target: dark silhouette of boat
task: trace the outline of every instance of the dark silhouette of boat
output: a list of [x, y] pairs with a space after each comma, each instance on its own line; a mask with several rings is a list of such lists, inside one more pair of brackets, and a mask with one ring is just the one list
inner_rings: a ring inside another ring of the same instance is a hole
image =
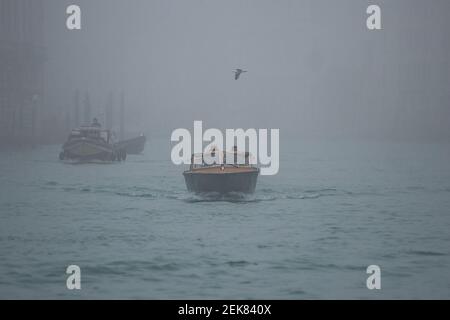
[[[245, 160], [242, 165], [237, 163], [236, 158], [237, 152], [229, 153], [223, 153], [223, 159], [226, 159], [226, 155], [235, 157], [234, 164], [226, 164], [225, 160], [220, 162], [220, 164], [214, 164], [210, 165], [205, 163], [205, 157], [212, 154], [214, 158], [215, 149], [211, 154], [205, 155], [199, 155], [202, 159], [202, 165], [191, 164], [190, 169], [183, 173], [188, 191], [199, 193], [207, 192], [228, 193], [233, 192], [250, 193], [254, 193], [256, 186], [257, 180], [260, 170], [256, 166], [250, 165], [248, 159], [250, 155], [248, 152], [244, 154]], [[192, 155], [192, 160], [197, 156]]]
[[140, 136], [134, 138], [121, 141], [120, 141], [115, 144], [117, 149], [123, 149], [125, 150], [127, 154], [131, 154], [135, 155], [136, 154], [140, 154], [144, 151], [146, 140], [145, 134], [141, 134]]
[[109, 130], [103, 130], [97, 120], [95, 118], [93, 122], [90, 126], [82, 126], [79, 128], [72, 130], [67, 141], [63, 144], [62, 151], [59, 155], [60, 160], [66, 160], [89, 161], [97, 160], [104, 161], [122, 161], [126, 159], [126, 150], [117, 146], [113, 142], [113, 133]]

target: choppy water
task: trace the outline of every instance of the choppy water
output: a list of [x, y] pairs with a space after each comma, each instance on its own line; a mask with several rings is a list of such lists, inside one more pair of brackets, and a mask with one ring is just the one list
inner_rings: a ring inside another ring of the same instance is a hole
[[[1, 150], [0, 158], [0, 298], [227, 298], [273, 298], [278, 299], [345, 298], [450, 298], [450, 144], [324, 143], [284, 142], [281, 146], [281, 171], [276, 177], [260, 177], [255, 195], [197, 196], [186, 192], [181, 168], [170, 163], [170, 143], [162, 140], [149, 141], [145, 155], [129, 157], [125, 163], [66, 165], [57, 160], [59, 145], [22, 150]], [[82, 291], [67, 291], [65, 268], [71, 264], [80, 265], [82, 272]], [[382, 273], [382, 290], [370, 292], [366, 287], [366, 267], [372, 264], [380, 265]]]

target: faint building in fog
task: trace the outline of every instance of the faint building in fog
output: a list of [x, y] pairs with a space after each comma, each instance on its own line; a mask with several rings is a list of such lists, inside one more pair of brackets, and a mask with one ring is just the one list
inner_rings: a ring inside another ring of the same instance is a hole
[[45, 57], [43, 23], [44, 25], [44, 6], [43, 1], [27, 0], [0, 0], [0, 143], [15, 143], [32, 142], [36, 140], [36, 127], [37, 119], [44, 95], [44, 61]]

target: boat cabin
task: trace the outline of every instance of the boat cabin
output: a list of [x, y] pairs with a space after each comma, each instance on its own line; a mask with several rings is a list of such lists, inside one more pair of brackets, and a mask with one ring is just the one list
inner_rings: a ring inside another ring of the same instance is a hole
[[82, 127], [72, 130], [69, 136], [69, 140], [76, 139], [88, 139], [101, 140], [109, 144], [111, 141], [111, 134], [109, 130], [102, 130], [102, 129], [98, 127], [88, 126], [82, 126]]
[[201, 169], [199, 168], [216, 167], [254, 167], [252, 160], [252, 155], [248, 152], [238, 152], [235, 146], [231, 152], [221, 151], [216, 150], [218, 149], [213, 149], [208, 153], [196, 154], [192, 154], [191, 161], [190, 170]]

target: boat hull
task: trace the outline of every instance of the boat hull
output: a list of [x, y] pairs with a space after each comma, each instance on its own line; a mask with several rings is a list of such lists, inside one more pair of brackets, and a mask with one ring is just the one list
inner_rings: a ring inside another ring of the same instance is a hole
[[209, 192], [228, 193], [233, 192], [250, 193], [254, 193], [256, 186], [259, 170], [255, 168], [254, 170], [242, 172], [206, 173], [201, 173], [193, 171], [187, 171], [183, 173], [187, 188], [191, 192], [200, 193]]
[[142, 136], [136, 137], [132, 139], [121, 141], [116, 144], [116, 147], [120, 149], [124, 149], [125, 150], [127, 154], [133, 154], [131, 155], [140, 154], [144, 151], [145, 144], [146, 142], [146, 138], [143, 134]]
[[97, 160], [106, 161], [112, 161], [114, 158], [114, 151], [112, 146], [106, 143], [100, 143], [100, 142], [87, 139], [75, 139], [77, 140], [72, 140], [64, 144], [62, 158], [67, 159], [85, 161]]

